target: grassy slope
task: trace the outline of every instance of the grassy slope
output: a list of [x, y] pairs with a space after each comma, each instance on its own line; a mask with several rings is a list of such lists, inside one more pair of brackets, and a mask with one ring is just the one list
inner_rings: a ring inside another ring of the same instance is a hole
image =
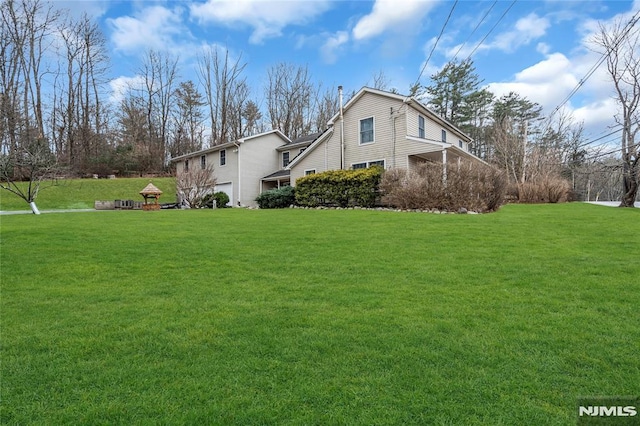
[[475, 216], [356, 211], [249, 211], [245, 210], [76, 213], [2, 217], [2, 424], [33, 424], [154, 423], [181, 424], [575, 424], [577, 396], [640, 394], [640, 283], [639, 242], [634, 229], [640, 221], [640, 211], [574, 204], [564, 205], [507, 206], [495, 214]]
[[[36, 201], [37, 206], [42, 210], [53, 209], [81, 209], [94, 208], [94, 200], [105, 200], [128, 199], [144, 201], [139, 193], [150, 181], [164, 192], [159, 202], [175, 202], [175, 178], [126, 178], [122, 179], [84, 179], [62, 180], [52, 186], [48, 183], [44, 183]], [[21, 210], [29, 210], [29, 206], [19, 197], [5, 190], [0, 190], [0, 210], [8, 211]]]

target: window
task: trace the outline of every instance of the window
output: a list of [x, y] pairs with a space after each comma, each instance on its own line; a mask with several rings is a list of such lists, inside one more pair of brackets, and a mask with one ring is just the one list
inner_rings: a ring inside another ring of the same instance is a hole
[[285, 167], [289, 164], [290, 160], [289, 161], [290, 155], [290, 153], [288, 152], [283, 152], [282, 155], [282, 161], [283, 167]]
[[385, 166], [385, 161], [383, 160], [375, 160], [377, 161], [373, 161], [358, 163], [352, 164], [352, 169], [354, 170], [361, 169], [365, 169], [369, 167], [376, 166], [380, 166], [384, 168]]
[[185, 160], [184, 168], [184, 172], [188, 172], [189, 170], [189, 160]]
[[315, 174], [316, 172], [316, 170], [314, 169], [309, 169], [311, 170], [306, 170], [304, 171], [305, 175], [305, 176]]
[[200, 157], [200, 161], [201, 169], [205, 169], [206, 167], [206, 157], [207, 156], [203, 155]]
[[460, 148], [464, 148], [463, 142], [460, 140], [458, 141], [459, 147]]
[[425, 119], [423, 116], [419, 116], [418, 119], [418, 137], [421, 138], [425, 138]]
[[220, 166], [222, 166], [226, 165], [226, 150], [221, 150], [220, 153]]
[[446, 143], [447, 139], [447, 134], [446, 130], [443, 129], [441, 133], [441, 139], [443, 143]]
[[369, 118], [360, 120], [360, 144], [370, 143], [374, 142], [374, 117]]

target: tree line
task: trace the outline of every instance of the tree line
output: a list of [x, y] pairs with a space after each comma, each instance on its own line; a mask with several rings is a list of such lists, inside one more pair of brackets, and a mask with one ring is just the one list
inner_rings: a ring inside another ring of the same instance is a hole
[[[330, 117], [339, 109], [337, 89], [314, 81], [308, 67], [284, 63], [275, 64], [267, 69], [260, 103], [245, 74], [247, 64], [241, 57], [233, 58], [226, 49], [215, 47], [204, 49], [197, 59], [196, 80], [181, 80], [180, 59], [164, 52], [149, 50], [142, 57], [134, 79], [118, 93], [114, 102], [109, 77], [110, 59], [105, 36], [95, 21], [86, 15], [74, 19], [51, 3], [38, 0], [1, 0], [0, 49], [3, 59], [0, 65], [0, 155], [2, 174], [14, 180], [31, 179], [34, 171], [22, 164], [27, 160], [48, 165], [52, 162], [73, 176], [167, 172], [170, 158], [272, 129], [278, 129], [291, 138], [323, 130]], [[638, 179], [637, 108], [639, 99], [640, 61], [634, 55], [638, 36], [630, 37], [625, 25], [603, 29], [593, 44], [602, 48], [622, 112], [615, 116], [623, 133], [619, 150], [604, 155], [589, 144], [582, 125], [560, 110], [545, 118], [541, 106], [514, 92], [498, 97], [486, 89], [471, 60], [447, 63], [426, 85], [409, 88], [411, 93], [474, 139], [471, 149], [474, 154], [503, 170], [512, 186], [558, 179], [568, 182], [577, 198], [616, 197], [636, 198]], [[371, 87], [395, 91], [382, 71], [373, 76]]]
[[244, 73], [247, 64], [240, 57], [232, 58], [226, 49], [218, 47], [205, 48], [197, 59], [196, 80], [181, 80], [180, 59], [162, 51], [149, 50], [142, 57], [134, 79], [117, 94], [120, 99], [113, 103], [109, 77], [110, 60], [105, 36], [94, 20], [87, 15], [74, 19], [51, 3], [36, 0], [1, 0], [0, 49], [3, 59], [0, 65], [0, 151], [3, 156], [14, 156], [32, 145], [47, 146], [59, 165], [72, 175], [153, 173], [167, 171], [169, 158], [275, 128], [292, 138], [322, 130], [338, 107], [337, 89], [316, 84], [307, 67], [283, 63], [273, 65], [266, 71], [265, 106], [261, 106]]

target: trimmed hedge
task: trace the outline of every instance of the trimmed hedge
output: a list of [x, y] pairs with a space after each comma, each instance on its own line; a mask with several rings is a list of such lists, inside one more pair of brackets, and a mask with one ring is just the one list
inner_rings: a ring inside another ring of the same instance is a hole
[[307, 207], [330, 206], [346, 207], [350, 206], [373, 207], [379, 196], [379, 186], [383, 169], [377, 165], [368, 169], [348, 170], [334, 170], [305, 176], [296, 180], [295, 200], [298, 205]]
[[293, 187], [289, 186], [285, 186], [281, 188], [269, 190], [262, 193], [255, 199], [260, 209], [286, 208], [294, 204], [295, 204], [295, 191]]

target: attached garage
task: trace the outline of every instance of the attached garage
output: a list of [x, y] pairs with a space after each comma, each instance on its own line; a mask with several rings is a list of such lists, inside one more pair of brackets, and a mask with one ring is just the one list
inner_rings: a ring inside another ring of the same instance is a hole
[[233, 182], [230, 182], [226, 183], [216, 184], [214, 188], [214, 192], [223, 192], [227, 194], [230, 200], [227, 206], [233, 206], [234, 204], [233, 189]]

